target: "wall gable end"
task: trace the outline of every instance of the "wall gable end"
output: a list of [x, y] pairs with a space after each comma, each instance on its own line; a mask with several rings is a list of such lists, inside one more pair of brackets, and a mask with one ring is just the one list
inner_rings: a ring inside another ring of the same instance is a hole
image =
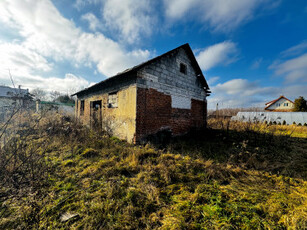
[[[137, 82], [139, 87], [144, 88], [152, 88], [157, 90], [167, 95], [172, 95], [172, 102], [175, 103], [171, 104], [177, 108], [184, 108], [189, 109], [191, 105], [187, 105], [187, 101], [191, 100], [193, 98], [199, 100], [204, 100], [206, 96], [206, 92], [201, 83], [194, 66], [192, 65], [192, 61], [184, 48], [180, 48], [175, 50], [167, 55], [160, 58], [150, 63], [139, 70], [137, 74], [138, 78]], [[180, 71], [180, 65], [182, 64], [186, 66], [186, 72], [184, 73]]]

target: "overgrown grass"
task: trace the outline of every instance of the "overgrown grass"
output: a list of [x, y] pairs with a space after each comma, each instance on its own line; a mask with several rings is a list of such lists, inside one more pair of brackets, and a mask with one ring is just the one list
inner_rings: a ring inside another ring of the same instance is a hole
[[[306, 149], [307, 145], [306, 139], [278, 135], [272, 132], [256, 132], [252, 129], [242, 129], [218, 128], [192, 133], [184, 137], [174, 139], [162, 149], [157, 149], [150, 145], [142, 146], [134, 146], [114, 138], [103, 137], [69, 122], [46, 122], [42, 127], [49, 132], [49, 144], [44, 156], [45, 162], [49, 169], [46, 181], [39, 189], [33, 188], [31, 193], [10, 197], [4, 195], [4, 188], [0, 188], [0, 229], [170, 229], [306, 229], [307, 217]], [[42, 137], [35, 141], [44, 141]]]
[[289, 125], [275, 124], [261, 123], [245, 122], [235, 121], [231, 121], [230, 118], [226, 119], [222, 118], [211, 118], [208, 122], [209, 127], [213, 128], [214, 129], [224, 130], [247, 131], [253, 131], [259, 133], [264, 133], [273, 134], [278, 136], [281, 135], [291, 137], [307, 138], [307, 126], [297, 125]]
[[258, 124], [237, 122], [233, 122], [228, 120], [217, 120], [213, 119], [208, 122], [209, 129], [203, 132], [192, 132], [185, 136], [173, 139], [167, 147], [168, 151], [206, 160], [210, 159], [216, 162], [234, 165], [244, 169], [249, 169], [258, 170], [291, 177], [305, 179], [307, 178], [307, 138], [300, 138], [296, 136], [306, 136], [307, 131], [307, 127], [287, 127], [289, 134], [283, 132], [284, 126], [267, 126], [264, 124]]

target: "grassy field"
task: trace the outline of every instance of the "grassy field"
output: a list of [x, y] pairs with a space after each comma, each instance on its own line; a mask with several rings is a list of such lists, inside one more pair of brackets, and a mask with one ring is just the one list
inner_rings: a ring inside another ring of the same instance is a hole
[[226, 130], [245, 131], [253, 131], [259, 133], [266, 133], [291, 137], [307, 138], [307, 126], [289, 125], [278, 125], [274, 124], [258, 123], [245, 122], [235, 121], [230, 121], [230, 119], [218, 119], [212, 118], [214, 119], [209, 119], [208, 122], [209, 127], [216, 129]]
[[[194, 132], [182, 137], [177, 137], [162, 145], [133, 146], [116, 138], [98, 135], [75, 123], [60, 117], [54, 116], [42, 119], [30, 129], [23, 127], [23, 132], [17, 132], [14, 143], [9, 143], [1, 149], [2, 156], [7, 156], [0, 163], [9, 162], [1, 168], [0, 207], [0, 229], [164, 229], [307, 229], [307, 149], [306, 127], [262, 126], [217, 120], [209, 120], [209, 129]], [[9, 158], [14, 151], [16, 160]], [[23, 166], [16, 167], [21, 161]], [[26, 131], [28, 135], [20, 135]]]

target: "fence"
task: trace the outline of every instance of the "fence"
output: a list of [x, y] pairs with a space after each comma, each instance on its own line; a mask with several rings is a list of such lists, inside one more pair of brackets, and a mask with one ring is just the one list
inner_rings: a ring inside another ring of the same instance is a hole
[[74, 104], [66, 103], [51, 102], [43, 101], [36, 101], [36, 112], [38, 112], [42, 110], [54, 110], [63, 114], [69, 115], [73, 115], [74, 113]]
[[232, 120], [236, 120], [246, 122], [264, 122], [278, 124], [285, 124], [289, 125], [293, 124], [302, 125], [307, 125], [307, 112], [237, 112], [239, 113], [235, 116], [230, 119]]

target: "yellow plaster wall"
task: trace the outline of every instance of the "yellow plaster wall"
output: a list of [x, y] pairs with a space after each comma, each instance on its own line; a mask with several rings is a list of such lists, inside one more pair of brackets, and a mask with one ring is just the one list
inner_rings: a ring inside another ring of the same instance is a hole
[[136, 121], [136, 97], [137, 89], [135, 85], [122, 89], [117, 92], [118, 98], [118, 108], [108, 108], [108, 94], [98, 94], [84, 99], [85, 103], [84, 111], [84, 115], [80, 117], [81, 100], [79, 99], [77, 100], [78, 106], [78, 111], [76, 111], [76, 116], [86, 125], [91, 125], [90, 102], [93, 101], [102, 100], [102, 108], [101, 113], [102, 117], [103, 125], [106, 125], [112, 129], [114, 135], [129, 142], [133, 142], [134, 137], [136, 128], [135, 129]]

